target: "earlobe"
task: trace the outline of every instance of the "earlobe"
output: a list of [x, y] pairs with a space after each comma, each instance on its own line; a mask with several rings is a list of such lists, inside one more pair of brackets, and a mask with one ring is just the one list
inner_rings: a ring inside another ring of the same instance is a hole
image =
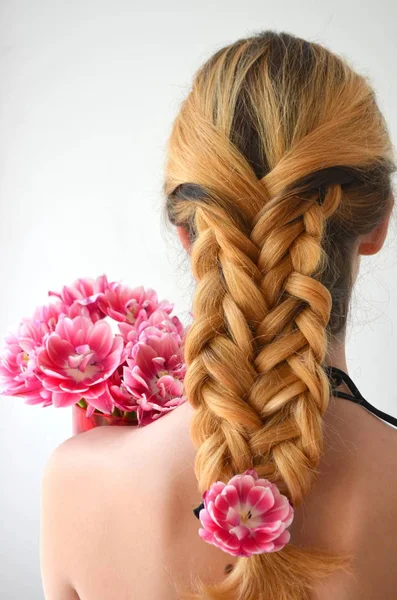
[[177, 233], [180, 240], [185, 250], [189, 253], [190, 251], [191, 243], [189, 233], [185, 227], [183, 226], [178, 225], [177, 228]]
[[375, 244], [371, 242], [364, 242], [359, 245], [358, 253], [363, 256], [368, 256], [376, 254], [381, 248], [383, 244], [382, 245], [378, 244]]
[[358, 254], [363, 255], [373, 255], [380, 251], [385, 241], [387, 234], [391, 214], [394, 203], [394, 197], [391, 195], [391, 202], [387, 213], [384, 219], [371, 231], [369, 233], [362, 236], [358, 248]]

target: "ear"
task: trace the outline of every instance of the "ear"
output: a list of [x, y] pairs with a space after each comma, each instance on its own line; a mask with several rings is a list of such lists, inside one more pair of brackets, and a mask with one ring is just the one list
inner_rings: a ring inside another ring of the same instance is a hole
[[373, 230], [366, 234], [360, 236], [359, 241], [358, 254], [363, 255], [373, 255], [380, 251], [383, 246], [387, 233], [391, 215], [392, 209], [394, 205], [394, 196], [391, 194], [388, 210], [384, 218]]
[[178, 236], [185, 250], [189, 253], [190, 251], [191, 246], [191, 242], [190, 237], [188, 231], [185, 226], [179, 226], [179, 225], [176, 227]]

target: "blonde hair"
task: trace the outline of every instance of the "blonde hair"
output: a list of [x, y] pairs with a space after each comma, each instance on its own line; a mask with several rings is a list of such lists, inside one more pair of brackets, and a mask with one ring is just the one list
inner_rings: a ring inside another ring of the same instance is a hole
[[[276, 484], [297, 507], [312, 485], [323, 450], [322, 418], [329, 402], [330, 388], [324, 362], [330, 337], [338, 334], [345, 326], [352, 283], [350, 258], [358, 236], [372, 230], [384, 218], [391, 198], [391, 175], [395, 169], [390, 138], [368, 79], [356, 73], [344, 60], [322, 46], [283, 32], [264, 31], [219, 49], [196, 73], [190, 92], [180, 108], [169, 139], [164, 188], [168, 218], [173, 224], [186, 226], [191, 238], [191, 267], [197, 283], [193, 303], [194, 320], [185, 339], [186, 378], [185, 391], [195, 411], [189, 432], [197, 449], [195, 471], [201, 495], [217, 480], [225, 481], [251, 467]], [[228, 600], [305, 600], [315, 581], [345, 564], [344, 558], [289, 545], [279, 552], [239, 558], [233, 570], [216, 586], [199, 582], [185, 598]]]

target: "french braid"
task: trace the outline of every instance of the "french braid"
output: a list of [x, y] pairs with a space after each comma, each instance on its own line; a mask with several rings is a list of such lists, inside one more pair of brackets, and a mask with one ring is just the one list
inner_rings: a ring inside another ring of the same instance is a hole
[[[295, 505], [300, 504], [312, 485], [323, 450], [322, 418], [327, 408], [330, 392], [324, 366], [329, 336], [338, 334], [345, 322], [351, 283], [350, 257], [357, 236], [371, 230], [384, 216], [390, 194], [390, 174], [395, 170], [388, 133], [369, 85], [339, 58], [318, 45], [284, 34], [265, 32], [221, 49], [201, 68], [175, 122], [169, 144], [165, 186], [167, 215], [173, 224], [185, 226], [191, 235], [191, 269], [197, 283], [193, 301], [194, 319], [185, 339], [185, 391], [194, 411], [189, 432], [197, 449], [195, 472], [201, 494], [217, 480], [225, 480], [250, 468], [277, 484]], [[224, 600], [307, 600], [315, 581], [345, 564], [344, 558], [288, 545], [279, 552], [239, 558], [233, 570], [217, 586], [197, 582], [196, 592], [183, 594], [182, 598]]]

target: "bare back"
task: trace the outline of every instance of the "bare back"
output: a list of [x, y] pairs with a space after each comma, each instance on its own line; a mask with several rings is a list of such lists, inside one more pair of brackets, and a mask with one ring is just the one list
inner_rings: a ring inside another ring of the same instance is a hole
[[[197, 534], [199, 523], [191, 511], [200, 501], [193, 469], [195, 450], [187, 432], [193, 409], [186, 403], [150, 426], [139, 430], [125, 428], [100, 428], [67, 441], [53, 465], [57, 473], [52, 479], [61, 478], [54, 486], [62, 485], [60, 506], [53, 510], [62, 511], [53, 518], [47, 514], [43, 529], [43, 570], [47, 600], [65, 600], [76, 598], [83, 600], [136, 599], [176, 600], [177, 596], [174, 585], [188, 585], [192, 572], [212, 582], [222, 579], [225, 567], [234, 563], [236, 559], [203, 542]], [[332, 398], [325, 420], [325, 451], [316, 484], [302, 506], [297, 509], [291, 529], [292, 541], [297, 544], [318, 546], [331, 552], [353, 554], [355, 575], [333, 574], [312, 594], [315, 600], [368, 600], [378, 597], [386, 600], [394, 598], [397, 587], [397, 571], [393, 567], [397, 551], [397, 431], [360, 407], [345, 400]], [[45, 547], [48, 523], [60, 530], [50, 538], [62, 540], [61, 549]]]

